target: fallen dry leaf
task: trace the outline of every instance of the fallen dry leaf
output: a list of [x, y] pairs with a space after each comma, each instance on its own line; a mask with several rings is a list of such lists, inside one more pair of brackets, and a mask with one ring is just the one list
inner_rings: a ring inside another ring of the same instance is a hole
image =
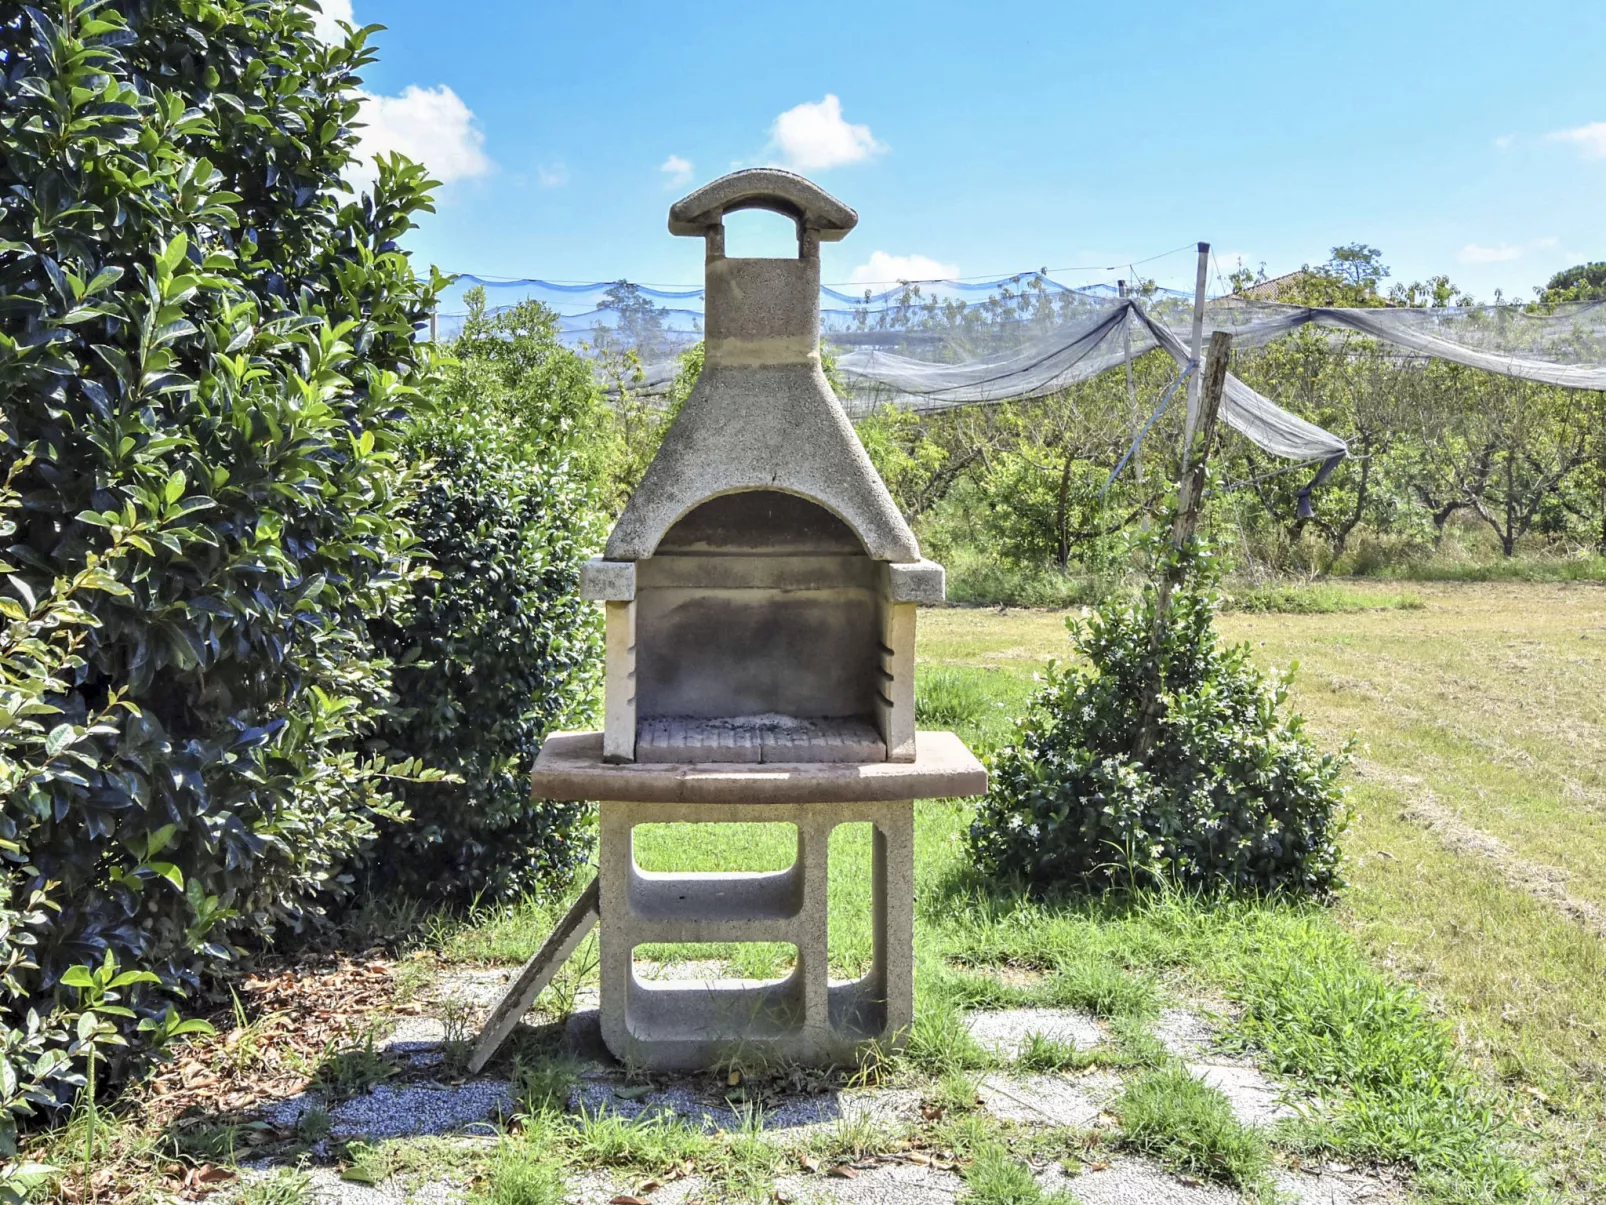
[[644, 1199], [638, 1196], [626, 1194], [620, 1194], [611, 1198], [610, 1205], [649, 1205]]
[[810, 1173], [817, 1173], [819, 1170], [819, 1162], [811, 1156], [804, 1155], [799, 1158], [799, 1163], [803, 1171]]
[[857, 1178], [859, 1172], [853, 1167], [846, 1165], [839, 1165], [830, 1168], [826, 1174], [833, 1177], [845, 1179], [850, 1179]]

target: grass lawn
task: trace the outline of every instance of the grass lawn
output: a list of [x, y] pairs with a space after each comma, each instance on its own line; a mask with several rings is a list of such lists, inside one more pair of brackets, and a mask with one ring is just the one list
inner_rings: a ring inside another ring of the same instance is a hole
[[[917, 806], [917, 1019], [909, 1057], [926, 1075], [965, 1077], [987, 1062], [957, 1021], [960, 1008], [1050, 1004], [1085, 1008], [1110, 1019], [1120, 1039], [1098, 1057], [1134, 1068], [1158, 1062], [1147, 1024], [1168, 999], [1223, 1001], [1238, 1017], [1237, 1034], [1272, 1068], [1318, 1092], [1329, 1104], [1319, 1119], [1284, 1128], [1274, 1139], [1286, 1152], [1313, 1150], [1413, 1167], [1422, 1195], [1435, 1200], [1606, 1200], [1603, 1030], [1606, 1024], [1606, 898], [1606, 700], [1606, 590], [1581, 584], [1413, 584], [1408, 593], [1357, 585], [1313, 599], [1269, 597], [1220, 618], [1225, 636], [1250, 642], [1265, 665], [1302, 664], [1294, 698], [1323, 744], [1361, 737], [1347, 844], [1349, 888], [1337, 908], [1201, 903], [1180, 898], [1050, 904], [991, 895], [967, 872], [967, 803], [926, 800]], [[954, 727], [981, 753], [1004, 743], [1044, 661], [1069, 654], [1062, 612], [950, 608], [922, 614], [920, 696], [925, 725]], [[781, 826], [732, 825], [693, 841], [672, 825], [639, 834], [638, 859], [649, 870], [774, 869], [790, 864], [793, 835]], [[836, 973], [856, 974], [868, 960], [868, 834], [844, 829], [833, 844], [832, 961]], [[498, 913], [444, 937], [443, 956], [463, 961], [522, 959], [543, 935], [549, 913], [533, 906]], [[650, 951], [658, 959], [714, 959], [757, 978], [785, 973], [787, 947], [683, 947]], [[1134, 1096], [1134, 1117], [1167, 1117], [1158, 1101]]]

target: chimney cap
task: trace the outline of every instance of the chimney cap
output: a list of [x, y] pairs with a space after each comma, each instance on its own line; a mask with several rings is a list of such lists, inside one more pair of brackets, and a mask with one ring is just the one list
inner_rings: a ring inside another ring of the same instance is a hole
[[671, 235], [702, 236], [720, 224], [725, 213], [752, 208], [766, 209], [792, 218], [798, 223], [800, 236], [805, 230], [815, 232], [821, 241], [838, 241], [854, 228], [858, 220], [858, 213], [803, 176], [776, 168], [752, 168], [730, 173], [695, 190], [671, 206], [668, 225]]

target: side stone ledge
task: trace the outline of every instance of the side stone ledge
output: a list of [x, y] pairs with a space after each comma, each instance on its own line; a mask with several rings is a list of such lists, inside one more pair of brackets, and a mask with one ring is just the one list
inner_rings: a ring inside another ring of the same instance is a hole
[[942, 565], [926, 559], [911, 563], [887, 563], [890, 601], [897, 603], [913, 603], [921, 605], [938, 605], [945, 601], [945, 571]]
[[636, 564], [632, 561], [611, 561], [593, 557], [581, 565], [580, 596], [587, 601], [608, 601], [625, 602], [634, 601], [636, 596]]

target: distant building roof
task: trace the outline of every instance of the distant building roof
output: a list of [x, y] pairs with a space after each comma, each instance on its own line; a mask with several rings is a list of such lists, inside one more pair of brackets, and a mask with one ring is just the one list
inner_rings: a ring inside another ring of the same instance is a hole
[[1245, 300], [1278, 301], [1281, 290], [1307, 279], [1312, 275], [1305, 267], [1272, 278], [1258, 281], [1230, 295], [1235, 298]]

